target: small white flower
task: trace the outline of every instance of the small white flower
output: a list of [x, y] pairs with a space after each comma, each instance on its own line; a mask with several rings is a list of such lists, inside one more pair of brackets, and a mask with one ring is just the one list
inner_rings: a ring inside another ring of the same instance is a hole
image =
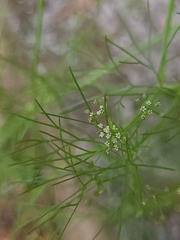
[[120, 139], [121, 136], [119, 132], [115, 134], [116, 138]]
[[90, 112], [89, 115], [91, 117], [95, 114], [92, 112]]
[[97, 126], [101, 129], [103, 128], [103, 124], [101, 123], [100, 122]]
[[141, 106], [140, 111], [145, 112], [146, 111], [146, 107], [145, 106]]
[[108, 142], [107, 140], [104, 144], [108, 147], [110, 146], [109, 140]]
[[134, 102], [139, 103], [140, 101], [140, 99], [138, 98], [134, 100], [136, 101]]
[[105, 132], [100, 132], [99, 137], [103, 138], [105, 134], [103, 133]]
[[149, 115], [152, 114], [152, 110], [148, 110], [148, 113]]
[[141, 115], [141, 119], [145, 120], [143, 119], [145, 119], [145, 115], [143, 114]]
[[95, 113], [99, 116], [102, 114], [101, 110], [99, 110]]
[[110, 131], [110, 130], [109, 126], [107, 126], [102, 130], [106, 133], [109, 133]]
[[95, 113], [99, 116], [104, 114], [104, 106], [102, 105], [100, 105], [99, 110]]
[[110, 139], [111, 137], [111, 133], [108, 133], [106, 136], [107, 139]]
[[146, 100], [146, 104], [150, 106], [152, 103], [152, 102], [148, 100], [147, 102]]
[[91, 123], [92, 122], [92, 118], [91, 117], [87, 120]]

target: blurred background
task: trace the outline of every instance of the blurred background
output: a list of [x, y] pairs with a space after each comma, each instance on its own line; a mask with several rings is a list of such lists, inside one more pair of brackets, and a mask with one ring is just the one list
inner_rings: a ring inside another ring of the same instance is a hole
[[[159, 66], [161, 45], [160, 41], [167, 14], [169, 0], [151, 0], [147, 1], [141, 0], [58, 0], [0, 0], [0, 128], [1, 163], [0, 170], [0, 240], [19, 239], [56, 239], [47, 234], [57, 227], [52, 224], [50, 231], [39, 228], [27, 235], [25, 230], [29, 227], [22, 224], [40, 213], [39, 209], [34, 208], [34, 204], [54, 204], [61, 201], [76, 188], [76, 183], [71, 181], [60, 187], [44, 187], [34, 190], [33, 195], [28, 195], [28, 190], [32, 188], [34, 176], [38, 174], [40, 166], [36, 164], [27, 164], [27, 157], [20, 152], [13, 154], [19, 141], [30, 139], [36, 139], [40, 136], [39, 129], [44, 131], [44, 127], [13, 115], [12, 113], [17, 113], [25, 117], [47, 122], [46, 118], [40, 114], [40, 110], [35, 100], [35, 98], [46, 111], [56, 114], [71, 112], [71, 117], [80, 117], [85, 120], [83, 101], [75, 85], [69, 70], [69, 65], [88, 99], [100, 96], [109, 91], [114, 91], [129, 84], [145, 86], [156, 83], [157, 79], [152, 71], [143, 66], [123, 64], [118, 63], [119, 59], [126, 61], [126, 56], [120, 49], [112, 44], [107, 44], [105, 38], [109, 39], [117, 45], [136, 53], [135, 43], [143, 43], [140, 51], [146, 53], [151, 48], [150, 58], [154, 69], [157, 70]], [[171, 206], [167, 213], [167, 219], [162, 225], [158, 226], [144, 219], [138, 223], [134, 218], [127, 223], [131, 230], [128, 234], [124, 232], [121, 239], [141, 239], [176, 240], [180, 239], [180, 224], [179, 205], [176, 205], [177, 211]], [[64, 235], [62, 239], [85, 240], [91, 240], [102, 224], [96, 220], [85, 220], [81, 223], [75, 222]], [[179, 169], [179, 142], [174, 141], [168, 150], [166, 145], [159, 153], [155, 153], [155, 159], [163, 155], [169, 162], [172, 150], [174, 158], [173, 164]], [[172, 77], [178, 80], [180, 73], [178, 57], [168, 63], [166, 75], [166, 80], [171, 83]], [[180, 47], [180, 36], [178, 32], [169, 49], [168, 55], [169, 59], [178, 54]], [[176, 0], [174, 9], [172, 25], [178, 26], [180, 22], [180, 1]], [[50, 149], [41, 145], [36, 145], [28, 151], [31, 156], [36, 156], [41, 152], [48, 153]], [[132, 114], [135, 102], [126, 100], [129, 111], [124, 112], [124, 122]], [[96, 238], [100, 240], [114, 239], [113, 231], [102, 231], [102, 235]], [[176, 190], [179, 185], [178, 174], [175, 174], [172, 184]], [[144, 177], [148, 183], [152, 183], [151, 177], [144, 171]], [[135, 233], [137, 225], [141, 225], [141, 234]], [[146, 234], [150, 228], [154, 228], [154, 235]], [[97, 212], [96, 206], [92, 206], [90, 212]], [[81, 205], [81, 210], [87, 212], [86, 205]], [[58, 135], [55, 130], [50, 129], [51, 134]], [[176, 195], [175, 204], [179, 201], [180, 196]], [[26, 143], [22, 142], [20, 148], [26, 147]], [[171, 175], [166, 178], [167, 183], [172, 177]], [[156, 143], [160, 145], [161, 139], [157, 139]], [[12, 234], [14, 227], [19, 230]], [[153, 159], [153, 152], [149, 153]], [[160, 181], [165, 181], [163, 176]], [[63, 121], [64, 127], [67, 121]], [[162, 186], [166, 189], [166, 183]], [[46, 170], [42, 173], [46, 175]]]

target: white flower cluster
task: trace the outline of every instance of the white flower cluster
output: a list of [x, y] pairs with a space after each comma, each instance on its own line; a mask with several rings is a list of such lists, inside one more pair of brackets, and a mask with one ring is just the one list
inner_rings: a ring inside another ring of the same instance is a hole
[[105, 106], [101, 105], [100, 104], [99, 109], [97, 112], [89, 111], [91, 110], [86, 110], [85, 113], [89, 115], [89, 119], [88, 120], [89, 122], [93, 122], [95, 120], [96, 116], [103, 116], [105, 112], [104, 107]]
[[[108, 125], [104, 125], [101, 123], [100, 122], [97, 126], [99, 129], [100, 130], [99, 137], [104, 138], [105, 138], [105, 142], [104, 143], [106, 147], [106, 153], [109, 154], [110, 150], [115, 149], [117, 152], [119, 149], [119, 143], [121, 139], [121, 132], [120, 134], [119, 130], [116, 125], [112, 125], [112, 127], [111, 127]], [[124, 139], [125, 141], [125, 138]]]
[[[144, 105], [143, 104], [140, 108], [141, 113], [142, 113], [141, 117], [144, 121], [146, 115], [151, 115], [153, 113], [153, 109], [154, 107], [158, 107], [160, 104], [160, 102], [158, 102], [153, 106], [151, 101], [149, 100], [147, 100]], [[138, 102], [137, 99], [136, 102]]]
[[99, 105], [99, 109], [95, 112], [89, 111], [91, 110], [86, 110], [85, 113], [89, 115], [89, 117], [88, 121], [92, 123], [94, 123], [99, 130], [98, 132], [100, 138], [104, 138], [105, 140], [104, 145], [105, 143], [106, 148], [106, 152], [108, 155], [110, 151], [114, 149], [114, 150], [118, 151], [119, 149], [119, 145], [122, 140], [126, 141], [126, 137], [120, 133], [120, 132], [117, 126], [110, 121], [112, 123], [108, 125], [105, 125], [97, 120], [99, 119], [97, 118], [104, 116], [105, 116], [105, 109], [103, 105], [101, 104], [96, 100], [97, 101], [93, 102]]
[[152, 102], [149, 100], [145, 102], [145, 105], [141, 106], [140, 110], [142, 113], [141, 118], [144, 119], [145, 119], [146, 114], [147, 115], [151, 115], [152, 114], [152, 110], [150, 106], [152, 105]]

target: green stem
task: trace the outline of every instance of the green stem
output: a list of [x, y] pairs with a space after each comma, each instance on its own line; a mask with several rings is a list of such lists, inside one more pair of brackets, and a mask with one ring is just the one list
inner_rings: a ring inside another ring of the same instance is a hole
[[168, 46], [168, 41], [169, 35], [171, 31], [171, 23], [172, 15], [174, 7], [174, 0], [170, 0], [169, 3], [168, 7], [168, 11], [166, 21], [164, 28], [164, 35], [162, 44], [161, 57], [159, 68], [157, 74], [158, 82], [161, 86], [163, 84], [164, 78], [165, 73], [166, 59], [167, 50], [169, 45]]

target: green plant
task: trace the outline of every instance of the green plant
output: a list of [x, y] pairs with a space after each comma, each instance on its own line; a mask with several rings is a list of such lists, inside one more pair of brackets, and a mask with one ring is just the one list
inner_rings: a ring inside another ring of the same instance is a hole
[[[134, 44], [133, 49], [127, 50], [105, 36], [105, 41], [110, 60], [105, 63], [102, 68], [91, 70], [89, 79], [85, 74], [79, 81], [73, 70], [69, 67], [68, 79], [73, 80], [67, 90], [65, 81], [61, 99], [63, 103], [65, 97], [73, 93], [77, 89], [75, 98], [79, 99], [78, 94], [80, 94], [81, 99], [67, 107], [61, 103], [62, 110], [60, 114], [56, 114], [49, 110], [49, 105], [56, 101], [56, 91], [57, 81], [54, 85], [46, 81], [48, 76], [42, 77], [34, 67], [30, 77], [32, 89], [37, 101], [31, 100], [20, 114], [14, 113], [13, 118], [21, 127], [26, 122], [24, 129], [18, 137], [17, 149], [13, 153], [13, 164], [11, 161], [11, 169], [16, 169], [18, 173], [15, 180], [24, 185], [23, 194], [29, 198], [28, 206], [22, 200], [21, 207], [26, 209], [31, 206], [37, 206], [38, 211], [31, 219], [20, 225], [20, 227], [30, 223], [30, 231], [47, 224], [51, 226], [49, 239], [60, 239], [68, 229], [70, 223], [77, 220], [81, 223], [86, 219], [94, 220], [94, 216], [99, 215], [98, 219], [100, 227], [91, 239], [97, 239], [104, 231], [112, 239], [121, 239], [122, 235], [129, 239], [158, 239], [155, 233], [155, 223], [163, 224], [166, 220], [169, 211], [174, 208], [179, 211], [179, 201], [178, 197], [180, 185], [177, 173], [180, 167], [178, 159], [179, 153], [178, 145], [179, 131], [179, 112], [180, 88], [178, 84], [166, 80], [167, 56], [168, 49], [180, 27], [171, 27], [172, 13], [175, 1], [170, 0], [166, 21], [163, 32], [144, 43], [137, 44], [130, 34], [130, 38]], [[88, 96], [87, 86], [94, 86], [94, 80], [107, 74], [119, 72], [119, 64], [139, 64], [153, 72], [156, 84], [135, 86], [131, 84], [125, 86], [108, 83], [103, 87], [98, 82], [96, 93]], [[71, 189], [70, 194], [59, 201], [51, 203], [49, 200], [45, 205], [37, 203], [37, 200], [46, 188], [53, 189], [57, 186], [62, 187], [61, 192], [65, 191], [63, 183]], [[143, 54], [146, 50], [150, 51], [151, 47], [159, 41], [163, 43], [161, 53], [159, 66], [156, 71], [151, 60]], [[40, 33], [41, 25], [39, 25], [37, 33], [37, 45], [34, 52], [36, 67], [38, 63], [38, 54], [40, 43]], [[109, 45], [116, 47], [125, 54], [121, 57], [111, 57]], [[36, 84], [39, 84], [39, 96], [34, 91]], [[71, 188], [68, 183], [74, 181], [75, 187]], [[79, 117], [75, 117], [74, 111], [78, 109]], [[40, 108], [42, 117], [36, 115]], [[92, 215], [90, 212], [92, 205], [95, 210]], [[127, 102], [131, 104], [131, 110], [126, 106]], [[123, 116], [124, 111], [129, 112], [127, 117]], [[141, 60], [139, 55], [143, 55], [145, 60]], [[45, 97], [49, 90], [49, 100]], [[87, 210], [83, 212], [84, 202]], [[38, 78], [38, 83], [31, 79]], [[6, 151], [6, 159], [10, 158]], [[8, 131], [5, 126], [3, 131]]]

